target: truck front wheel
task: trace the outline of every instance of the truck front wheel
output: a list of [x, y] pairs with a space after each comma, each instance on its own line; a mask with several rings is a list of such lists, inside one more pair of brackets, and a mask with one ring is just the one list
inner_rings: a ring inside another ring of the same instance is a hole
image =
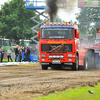
[[46, 65], [42, 65], [42, 70], [47, 70], [48, 68], [48, 66]]
[[78, 70], [78, 56], [76, 56], [76, 60], [74, 64], [73, 62], [72, 70]]

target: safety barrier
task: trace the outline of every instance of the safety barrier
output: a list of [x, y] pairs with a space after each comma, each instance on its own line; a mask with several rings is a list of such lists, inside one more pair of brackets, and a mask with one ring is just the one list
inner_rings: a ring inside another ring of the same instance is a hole
[[0, 66], [10, 66], [23, 64], [36, 64], [38, 62], [7, 62], [5, 63], [0, 63]]

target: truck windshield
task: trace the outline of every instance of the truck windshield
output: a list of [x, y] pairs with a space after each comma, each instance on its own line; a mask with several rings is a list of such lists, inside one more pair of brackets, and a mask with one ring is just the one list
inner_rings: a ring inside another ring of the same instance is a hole
[[41, 39], [73, 39], [73, 29], [55, 29], [51, 28], [53, 29], [42, 29], [41, 35]]

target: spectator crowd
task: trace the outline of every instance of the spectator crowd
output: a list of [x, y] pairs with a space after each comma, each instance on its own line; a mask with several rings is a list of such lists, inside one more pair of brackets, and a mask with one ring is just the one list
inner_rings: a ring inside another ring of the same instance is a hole
[[0, 48], [0, 52], [1, 62], [2, 62], [4, 56], [4, 52], [3, 47]]
[[[14, 51], [15, 53], [15, 62], [27, 61], [31, 61], [29, 57], [30, 55], [30, 50], [27, 46], [25, 47], [21, 47], [17, 45], [17, 46]], [[10, 48], [8, 48], [7, 53], [8, 63], [10, 59], [13, 63], [13, 61], [11, 57], [12, 50], [11, 52]], [[5, 51], [4, 52], [3, 47], [1, 47], [0, 50], [0, 57], [1, 63], [3, 60], [3, 59]], [[33, 52], [33, 55], [37, 53], [34, 52], [37, 52], [37, 46]]]
[[30, 61], [29, 57], [30, 53], [30, 49], [26, 46], [27, 47], [19, 47], [18, 45], [16, 49], [15, 47], [15, 62], [28, 61]]

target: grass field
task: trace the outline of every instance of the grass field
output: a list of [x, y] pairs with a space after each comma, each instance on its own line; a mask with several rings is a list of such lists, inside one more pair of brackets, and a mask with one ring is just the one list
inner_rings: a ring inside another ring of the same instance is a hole
[[[50, 94], [47, 96], [43, 96], [36, 99], [29, 99], [32, 100], [100, 100], [100, 83], [99, 83], [93, 87], [87, 86], [82, 87], [78, 87], [74, 89], [70, 89], [72, 88], [66, 90], [66, 91], [59, 92]], [[88, 90], [95, 92], [94, 93], [94, 94], [89, 93]]]
[[[8, 60], [9, 59], [3, 59], [3, 62], [8, 62]], [[10, 60], [9, 60], [10, 63], [12, 61]], [[15, 61], [14, 59], [11, 60]]]

